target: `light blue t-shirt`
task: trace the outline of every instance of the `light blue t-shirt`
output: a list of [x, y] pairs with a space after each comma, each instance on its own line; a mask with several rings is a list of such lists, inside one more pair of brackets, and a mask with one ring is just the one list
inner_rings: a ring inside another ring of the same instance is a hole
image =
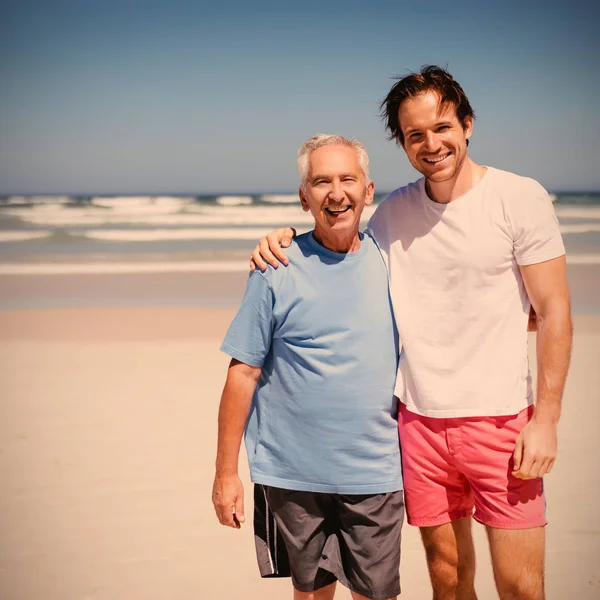
[[376, 244], [368, 234], [363, 235], [360, 249], [355, 253], [342, 254], [331, 251], [319, 244], [310, 232], [298, 237], [287, 251], [290, 266], [251, 273], [242, 304], [228, 331], [221, 349], [234, 358], [249, 365], [263, 367], [255, 393], [245, 437], [252, 481], [284, 489], [345, 494], [365, 494], [384, 493], [402, 489], [397, 419], [397, 402], [393, 395], [398, 355], [397, 339], [389, 296], [387, 272]]

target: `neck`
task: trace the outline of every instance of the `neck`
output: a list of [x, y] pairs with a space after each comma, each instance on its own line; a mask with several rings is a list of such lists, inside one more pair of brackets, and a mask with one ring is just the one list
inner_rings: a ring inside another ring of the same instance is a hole
[[324, 235], [315, 228], [313, 232], [313, 236], [317, 242], [326, 248], [334, 252], [341, 253], [352, 253], [358, 251], [361, 246], [361, 241], [358, 233], [358, 229], [346, 236], [332, 236]]
[[438, 203], [449, 203], [461, 197], [471, 190], [481, 179], [486, 172], [486, 168], [477, 164], [467, 156], [454, 177], [450, 180], [439, 182], [434, 182], [426, 180], [425, 186], [428, 196], [434, 201]]

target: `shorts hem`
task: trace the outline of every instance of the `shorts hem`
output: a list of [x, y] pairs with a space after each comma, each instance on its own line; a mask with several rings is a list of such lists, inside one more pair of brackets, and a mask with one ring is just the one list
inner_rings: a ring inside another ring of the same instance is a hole
[[401, 590], [400, 586], [388, 592], [375, 592], [358, 589], [354, 587], [344, 586], [352, 592], [362, 595], [372, 600], [387, 600], [390, 598], [397, 596], [401, 594]]
[[473, 516], [472, 511], [462, 511], [464, 512], [449, 514], [447, 513], [441, 516], [428, 518], [429, 517], [414, 518], [407, 514], [407, 521], [410, 525], [420, 527], [432, 527], [447, 524], [464, 518]]
[[306, 593], [310, 593], [315, 592], [327, 586], [337, 582], [338, 580], [332, 572], [327, 572], [331, 574], [331, 580], [326, 580], [322, 585], [316, 586], [312, 583], [303, 585], [296, 581], [291, 577], [293, 588], [301, 592]]
[[349, 584], [344, 577], [336, 577], [331, 571], [332, 580], [325, 583], [321, 586], [317, 587], [313, 585], [301, 585], [292, 580], [293, 588], [301, 592], [306, 593], [315, 592], [333, 583], [338, 582], [352, 592], [368, 597], [371, 600], [386, 600], [401, 594], [401, 588], [399, 585], [391, 589], [391, 591], [378, 591], [366, 590]]
[[487, 527], [490, 527], [495, 529], [512, 530], [532, 529], [545, 526], [549, 523], [545, 518], [538, 521], [517, 521], [485, 520], [474, 515], [473, 518], [479, 523]]
[[353, 593], [356, 593], [366, 597], [372, 600], [386, 600], [390, 598], [401, 594], [401, 587], [399, 583], [395, 584], [394, 587], [390, 588], [391, 591], [371, 590], [359, 587], [349, 583], [344, 572], [339, 573], [331, 573], [336, 577], [337, 581]]

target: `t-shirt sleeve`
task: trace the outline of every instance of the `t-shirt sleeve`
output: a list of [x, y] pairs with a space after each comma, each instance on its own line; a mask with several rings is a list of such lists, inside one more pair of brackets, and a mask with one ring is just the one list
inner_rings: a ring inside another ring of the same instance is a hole
[[388, 264], [389, 250], [389, 234], [386, 222], [389, 215], [385, 213], [389, 212], [386, 204], [382, 203], [377, 208], [367, 223], [367, 233], [374, 239], [386, 265]]
[[511, 221], [512, 221], [514, 252], [517, 264], [524, 266], [538, 263], [553, 259], [565, 254], [565, 250], [558, 221], [550, 197], [541, 185], [535, 183], [529, 190], [514, 202]]
[[259, 271], [255, 271], [249, 277], [242, 303], [228, 330], [220, 349], [233, 358], [251, 366], [262, 367], [271, 345], [273, 330], [273, 292], [264, 277]]

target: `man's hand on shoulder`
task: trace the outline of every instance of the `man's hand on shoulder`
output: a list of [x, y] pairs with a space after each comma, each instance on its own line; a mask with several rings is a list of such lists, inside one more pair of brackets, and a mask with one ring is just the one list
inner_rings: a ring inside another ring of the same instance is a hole
[[557, 423], [548, 422], [538, 423], [534, 416], [523, 429], [517, 439], [515, 450], [513, 454], [514, 464], [512, 475], [520, 479], [534, 479], [550, 473], [557, 455]]
[[296, 232], [294, 228], [287, 227], [271, 231], [264, 237], [260, 240], [252, 253], [250, 261], [250, 269], [252, 272], [258, 269], [264, 272], [267, 268], [267, 262], [274, 268], [278, 268], [280, 262], [287, 266], [289, 261], [285, 253], [282, 249], [290, 246], [292, 239], [296, 236]]
[[237, 474], [217, 474], [214, 480], [212, 496], [212, 500], [217, 517], [222, 525], [238, 529], [240, 529], [241, 524], [245, 522], [244, 503], [244, 492], [242, 482]]

